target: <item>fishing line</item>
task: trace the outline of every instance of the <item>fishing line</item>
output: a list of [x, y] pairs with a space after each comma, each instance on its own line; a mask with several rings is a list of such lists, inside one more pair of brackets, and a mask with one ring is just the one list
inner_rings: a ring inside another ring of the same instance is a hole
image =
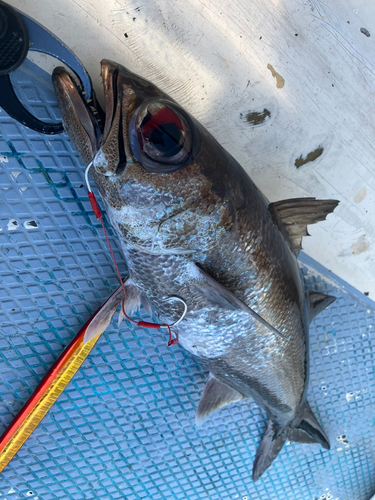
[[105, 227], [101, 210], [97, 202], [95, 195], [92, 191], [88, 176], [90, 167], [93, 165], [92, 160], [88, 165], [85, 171], [85, 179], [88, 191], [88, 195], [91, 206], [97, 219], [99, 219], [113, 260], [118, 277], [124, 294], [124, 298], [121, 306], [123, 315], [131, 322], [138, 326], [153, 329], [167, 328], [169, 333], [168, 347], [177, 343], [178, 343], [178, 337], [172, 339], [172, 332], [171, 328], [183, 320], [187, 312], [187, 305], [185, 301], [179, 297], [175, 296], [172, 296], [166, 299], [167, 301], [174, 300], [181, 302], [184, 306], [184, 312], [178, 320], [171, 325], [154, 323], [134, 320], [127, 315], [125, 311], [126, 288], [122, 279], [110, 241]]

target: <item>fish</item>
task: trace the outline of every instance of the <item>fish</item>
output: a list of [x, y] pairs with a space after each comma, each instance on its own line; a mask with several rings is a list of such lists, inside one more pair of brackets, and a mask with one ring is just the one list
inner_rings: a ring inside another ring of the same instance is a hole
[[[269, 422], [255, 454], [252, 477], [255, 482], [269, 468], [287, 440], [302, 443], [317, 443], [329, 451], [329, 439], [313, 413], [306, 397], [309, 379], [308, 325], [315, 316], [334, 301], [334, 297], [306, 290], [297, 259], [308, 225], [323, 221], [338, 205], [338, 200], [317, 200], [313, 198], [296, 198], [270, 203], [239, 164], [198, 121], [162, 90], [119, 64], [105, 59], [100, 63], [104, 90], [105, 112], [94, 113], [83, 97], [80, 89], [64, 68], [55, 68], [52, 78], [65, 129], [99, 191], [110, 221], [118, 236], [128, 266], [131, 309], [136, 310], [142, 302], [163, 324], [177, 323], [186, 305], [186, 316], [172, 328], [179, 344], [210, 372], [196, 411], [195, 423], [200, 426], [216, 411], [227, 405], [250, 398], [265, 410]], [[101, 123], [95, 118], [103, 115]]]

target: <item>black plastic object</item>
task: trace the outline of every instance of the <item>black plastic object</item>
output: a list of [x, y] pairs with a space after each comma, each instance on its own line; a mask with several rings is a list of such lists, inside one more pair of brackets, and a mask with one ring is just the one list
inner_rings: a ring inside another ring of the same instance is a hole
[[12, 83], [9, 75], [23, 63], [29, 50], [47, 54], [58, 59], [69, 67], [75, 74], [79, 80], [80, 86], [85, 92], [85, 98], [89, 103], [91, 98], [96, 103], [95, 94], [93, 90], [90, 77], [82, 64], [72, 52], [57, 38], [45, 28], [32, 19], [0, 0], [0, 106], [13, 118], [29, 128], [44, 134], [57, 134], [64, 131], [62, 123], [45, 123], [34, 116], [22, 105], [14, 91]]
[[29, 48], [29, 36], [25, 25], [20, 15], [12, 8], [0, 1], [0, 75], [7, 75], [19, 67], [25, 59]]
[[20, 14], [10, 6], [0, 0], [0, 105], [10, 116], [29, 128], [42, 133], [49, 134], [57, 134], [63, 132], [63, 127], [61, 123], [53, 124], [45, 123], [34, 116], [22, 105], [15, 93], [13, 87], [10, 77], [10, 73], [19, 67], [24, 61], [28, 53], [30, 42], [28, 32], [24, 22]]

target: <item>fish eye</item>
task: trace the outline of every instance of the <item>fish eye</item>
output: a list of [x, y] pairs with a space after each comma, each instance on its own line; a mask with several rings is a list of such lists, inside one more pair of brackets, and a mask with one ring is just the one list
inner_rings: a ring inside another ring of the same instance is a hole
[[154, 159], [174, 158], [183, 149], [185, 141], [185, 128], [181, 119], [176, 113], [166, 106], [158, 104], [148, 105], [139, 118], [138, 134], [143, 146], [143, 151], [149, 156]]
[[192, 144], [192, 137], [190, 120], [172, 103], [161, 101], [154, 101], [144, 104], [135, 111], [130, 123], [130, 135], [132, 151], [137, 160], [141, 163], [146, 170], [154, 172], [166, 173], [173, 172], [181, 168], [191, 160]]

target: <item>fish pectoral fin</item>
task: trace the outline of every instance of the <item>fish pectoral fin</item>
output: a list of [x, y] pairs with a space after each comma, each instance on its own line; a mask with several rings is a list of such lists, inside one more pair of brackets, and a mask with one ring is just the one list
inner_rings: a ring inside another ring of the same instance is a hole
[[[105, 331], [122, 301], [124, 297], [122, 286], [120, 286], [110, 297], [105, 303], [97, 315], [93, 319], [87, 328], [84, 338], [84, 343], [86, 343], [94, 338], [101, 333]], [[139, 310], [143, 297], [141, 297], [141, 293], [137, 287], [136, 287], [131, 279], [127, 279], [124, 283], [126, 292], [125, 303], [125, 311], [129, 317]], [[120, 325], [124, 318], [124, 315], [121, 307], [118, 320], [118, 325]]]
[[[129, 278], [124, 282], [126, 294], [124, 306], [125, 307], [125, 311], [128, 316], [132, 316], [139, 311], [142, 305], [149, 316], [152, 316], [152, 310], [149, 302], [145, 293], [140, 291], [138, 287], [136, 287], [132, 279]], [[125, 317], [125, 316], [121, 307], [117, 322], [118, 326], [120, 326]]]
[[272, 420], [269, 420], [266, 431], [257, 450], [253, 466], [252, 477], [253, 481], [257, 481], [260, 477], [270, 466], [281, 450], [287, 438], [287, 430], [278, 428]]
[[321, 312], [327, 307], [333, 303], [336, 299], [336, 297], [327, 295], [317, 292], [308, 292], [309, 298], [309, 320], [310, 322]]
[[291, 441], [299, 442], [304, 443], [317, 443], [327, 450], [330, 450], [330, 445], [329, 440], [323, 429], [321, 427], [311, 409], [308, 403], [306, 402], [303, 414], [303, 418], [300, 424], [295, 428], [291, 429], [288, 436]]
[[206, 384], [198, 406], [195, 418], [196, 425], [199, 426], [203, 424], [206, 419], [210, 416], [210, 414], [231, 403], [239, 401], [245, 398], [242, 394], [218, 379], [210, 372], [209, 378]]
[[95, 314], [90, 324], [87, 326], [83, 342], [86, 343], [93, 339], [105, 331], [109, 324], [112, 318], [119, 306], [123, 299], [123, 291], [121, 285], [109, 298], [103, 305], [96, 315]]
[[336, 200], [317, 200], [314, 198], [294, 198], [271, 203], [268, 208], [274, 222], [282, 233], [293, 252], [294, 251], [297, 255], [302, 248], [302, 240], [303, 236], [308, 236], [307, 225], [316, 223], [325, 220], [327, 216], [335, 209], [339, 202]]
[[213, 305], [228, 310], [243, 310], [248, 312], [248, 307], [231, 292], [195, 264], [192, 264], [193, 267], [192, 272], [194, 284], [205, 298]]
[[146, 294], [143, 292], [141, 292], [140, 297], [140, 301], [147, 314], [152, 317], [153, 313], [152, 308], [150, 304]]
[[[128, 316], [132, 316], [139, 311], [141, 304], [146, 303], [147, 298], [135, 285], [133, 281], [129, 278], [124, 282], [126, 294], [124, 305], [125, 311]], [[125, 317], [121, 307], [118, 319], [118, 325], [119, 327]]]
[[280, 337], [285, 338], [283, 334], [282, 334], [270, 324], [255, 311], [238, 298], [231, 292], [204, 271], [197, 265], [192, 263], [191, 276], [193, 283], [200, 292], [205, 298], [209, 302], [216, 307], [228, 310], [236, 311], [240, 310], [250, 315], [255, 319], [262, 324], [276, 335]]

